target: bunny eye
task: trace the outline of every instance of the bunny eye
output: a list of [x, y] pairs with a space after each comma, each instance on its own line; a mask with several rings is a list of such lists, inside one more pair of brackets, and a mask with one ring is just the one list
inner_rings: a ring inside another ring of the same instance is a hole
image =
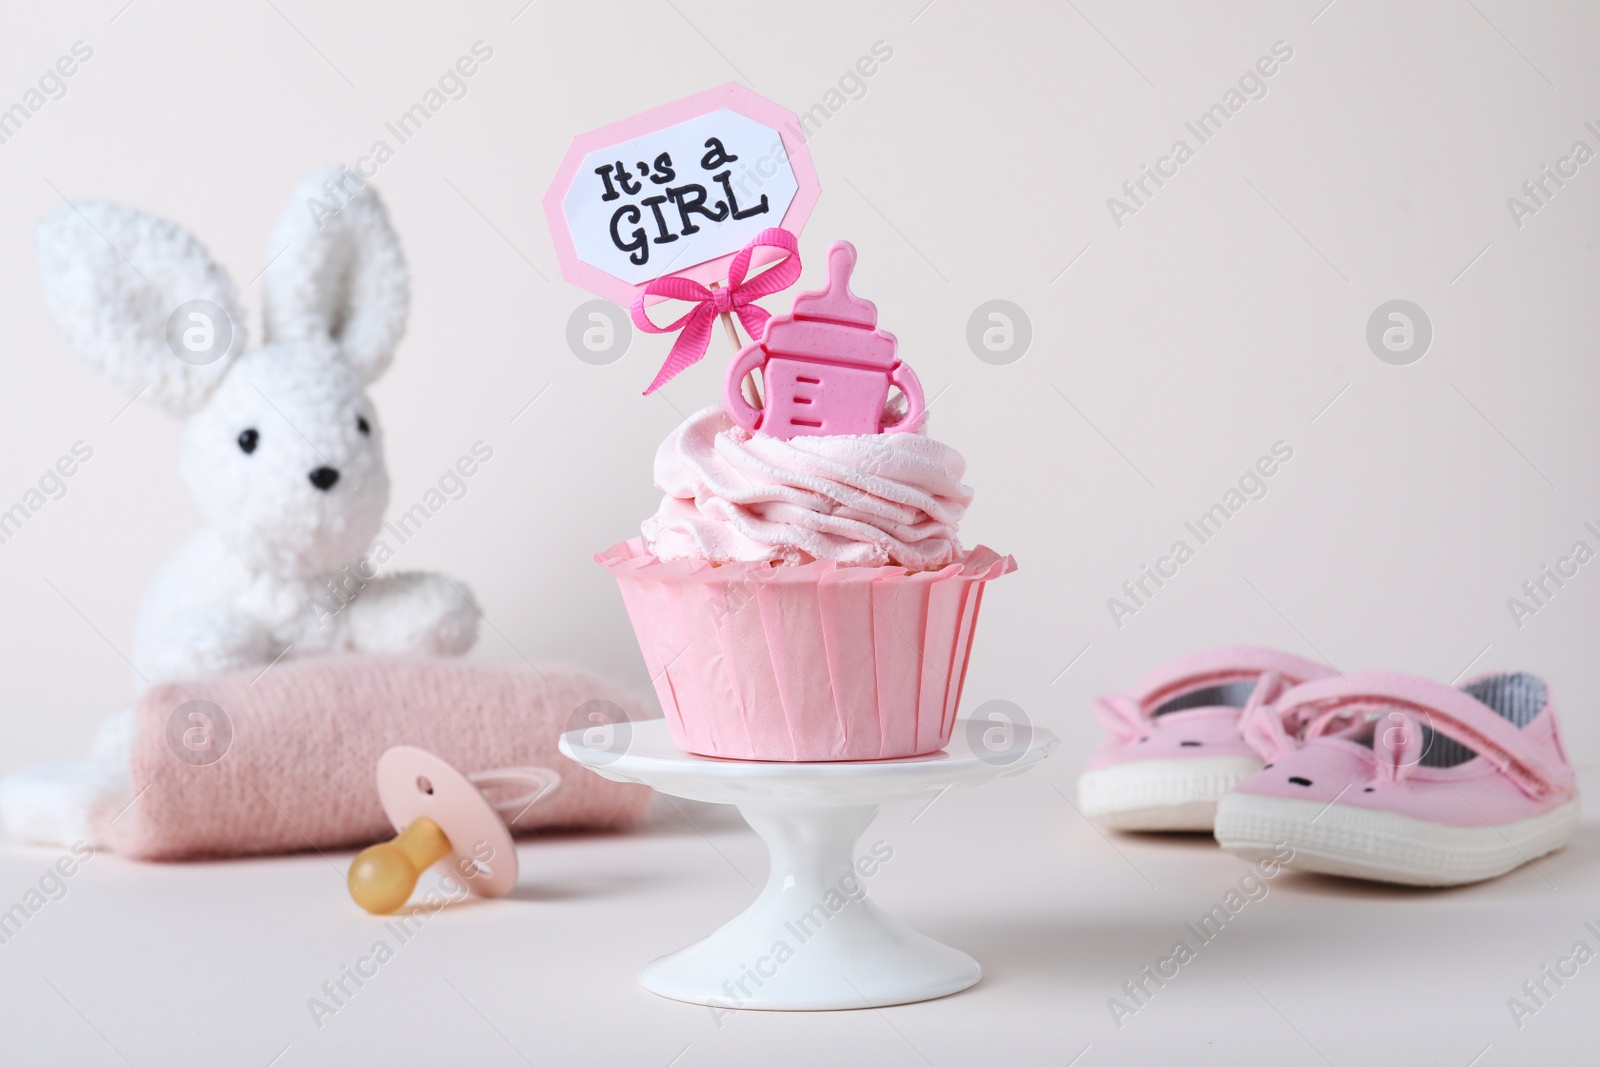
[[248, 428], [239, 435], [237, 442], [241, 450], [247, 454], [253, 453], [257, 446], [259, 439], [258, 431], [253, 428]]
[[367, 421], [364, 417], [358, 416], [357, 423], [357, 430], [363, 435], [370, 435], [370, 427]]

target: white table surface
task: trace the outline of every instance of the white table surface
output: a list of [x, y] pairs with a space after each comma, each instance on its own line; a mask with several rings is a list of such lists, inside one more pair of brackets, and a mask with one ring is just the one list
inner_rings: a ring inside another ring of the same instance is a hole
[[[1118, 1030], [1106, 1000], [1188, 934], [1184, 926], [1223, 899], [1247, 868], [1202, 838], [1102, 836], [1068, 804], [1077, 767], [1054, 758], [1028, 774], [946, 794], [928, 807], [888, 805], [862, 841], [893, 847], [869, 892], [908, 923], [979, 958], [987, 974], [975, 988], [943, 1000], [886, 1009], [821, 1013], [741, 1013], [717, 1023], [709, 1010], [654, 997], [634, 980], [643, 964], [708, 932], [753, 898], [767, 867], [763, 845], [730, 808], [659, 799], [646, 826], [633, 833], [524, 840], [521, 884], [509, 899], [460, 903], [434, 916], [406, 943], [348, 901], [342, 881], [350, 853], [190, 865], [146, 865], [97, 854], [0, 949], [3, 1063], [267, 1065], [376, 1063], [591, 1064], [1056, 1064], [1468, 1064], [1573, 1063], [1592, 1055], [1600, 962], [1590, 962], [1517, 1030], [1506, 1001], [1581, 940], [1600, 948], [1586, 921], [1600, 925], [1600, 829], [1590, 820], [1572, 847], [1488, 884], [1445, 892], [1412, 891], [1283, 874]], [[306, 1002], [383, 937], [396, 951], [318, 1027]], [[0, 847], [0, 908], [20, 900], [57, 854], [47, 850]]]

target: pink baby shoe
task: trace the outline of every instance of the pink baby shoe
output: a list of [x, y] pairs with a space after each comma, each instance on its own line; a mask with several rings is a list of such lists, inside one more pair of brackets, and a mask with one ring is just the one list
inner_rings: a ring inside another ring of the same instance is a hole
[[1153, 831], [1211, 831], [1218, 802], [1236, 782], [1261, 769], [1262, 760], [1240, 735], [1241, 715], [1267, 705], [1286, 689], [1336, 674], [1327, 666], [1279, 651], [1246, 646], [1207, 650], [1167, 662], [1134, 685], [1129, 692], [1096, 698], [1093, 709], [1112, 736], [1094, 752], [1078, 782], [1079, 808], [1089, 818], [1114, 829]]
[[1375, 672], [1309, 682], [1280, 695], [1274, 707], [1252, 706], [1242, 723], [1247, 741], [1267, 761], [1262, 770], [1241, 781], [1218, 805], [1214, 834], [1223, 848], [1250, 859], [1294, 850], [1288, 867], [1410, 885], [1457, 885], [1495, 877], [1569, 843], [1579, 823], [1579, 800], [1545, 681], [1529, 673], [1490, 673], [1456, 688], [1404, 674]]

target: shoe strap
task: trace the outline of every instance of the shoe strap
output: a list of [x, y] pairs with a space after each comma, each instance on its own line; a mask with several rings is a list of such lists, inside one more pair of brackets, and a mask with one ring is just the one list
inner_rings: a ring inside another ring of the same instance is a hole
[[1210, 685], [1256, 679], [1256, 683], [1245, 709], [1269, 704], [1283, 689], [1310, 680], [1336, 674], [1327, 666], [1279, 650], [1242, 646], [1207, 650], [1169, 660], [1142, 679], [1126, 694], [1108, 694], [1093, 699], [1091, 710], [1116, 740], [1130, 743], [1153, 734], [1152, 712], [1169, 698]]
[[[1536, 754], [1523, 731], [1460, 689], [1423, 678], [1392, 672], [1370, 672], [1313, 681], [1293, 687], [1281, 695], [1273, 708], [1255, 712], [1246, 737], [1261, 737], [1274, 733], [1260, 721], [1268, 716], [1277, 720], [1277, 733], [1305, 742], [1361, 726], [1372, 712], [1397, 712], [1416, 725], [1425, 725], [1473, 750], [1496, 766], [1531, 797], [1570, 793], [1572, 789], [1570, 770], [1553, 770]], [[1379, 763], [1400, 776], [1420, 758], [1421, 729], [1410, 729], [1396, 718], [1387, 725], [1380, 721], [1374, 729], [1373, 751]]]
[[1130, 688], [1127, 695], [1143, 708], [1152, 711], [1170, 698], [1208, 685], [1257, 679], [1268, 672], [1274, 672], [1290, 685], [1336, 676], [1337, 672], [1323, 664], [1279, 650], [1247, 646], [1235, 646], [1207, 650], [1175, 658], [1156, 668]]

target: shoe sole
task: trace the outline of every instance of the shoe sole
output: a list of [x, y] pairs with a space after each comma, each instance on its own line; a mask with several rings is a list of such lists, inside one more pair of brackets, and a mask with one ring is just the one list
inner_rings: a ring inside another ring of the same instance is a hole
[[1079, 809], [1085, 816], [1108, 828], [1135, 831], [1212, 831], [1218, 803], [1238, 781], [1262, 769], [1262, 761], [1248, 757], [1205, 757], [1190, 759], [1153, 759], [1120, 764], [1083, 773], [1078, 780]]
[[[1568, 844], [1578, 828], [1580, 809], [1576, 799], [1539, 816], [1510, 823], [1470, 827], [1446, 825], [1386, 812], [1315, 801], [1234, 793], [1219, 802], [1214, 833], [1221, 847], [1250, 861], [1274, 858], [1292, 868], [1340, 876], [1417, 886], [1460, 885], [1496, 877]], [[1293, 858], [1282, 862], [1281, 849], [1285, 844], [1293, 849]]]

